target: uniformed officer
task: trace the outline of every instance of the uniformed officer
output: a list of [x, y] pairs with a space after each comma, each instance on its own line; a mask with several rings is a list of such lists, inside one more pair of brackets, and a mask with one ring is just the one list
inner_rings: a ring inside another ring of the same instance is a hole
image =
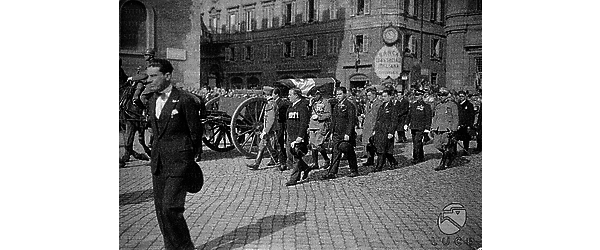
[[308, 129], [309, 139], [309, 145], [312, 151], [312, 169], [319, 169], [318, 158], [319, 153], [322, 155], [325, 161], [323, 168], [329, 168], [330, 160], [328, 156], [323, 144], [329, 129], [331, 114], [331, 106], [328, 99], [324, 98], [320, 90], [317, 90], [310, 106], [312, 111]]
[[459, 122], [457, 134], [456, 136], [458, 140], [462, 141], [463, 146], [463, 150], [461, 152], [462, 155], [469, 155], [469, 144], [471, 137], [469, 132], [473, 127], [475, 120], [475, 111], [474, 106], [467, 98], [467, 93], [464, 91], [458, 91], [459, 109]]
[[377, 156], [377, 162], [373, 172], [381, 171], [386, 159], [390, 162], [392, 170], [399, 164], [393, 156], [394, 140], [394, 134], [397, 129], [398, 123], [398, 113], [399, 109], [394, 105], [393, 99], [393, 90], [389, 89], [385, 89], [382, 94], [383, 103], [378, 110], [373, 132], [374, 140]]
[[346, 87], [339, 87], [336, 91], [337, 104], [333, 108], [332, 116], [333, 150], [333, 161], [332, 165], [329, 169], [328, 174], [324, 176], [324, 179], [331, 179], [336, 178], [342, 154], [346, 155], [351, 173], [348, 177], [354, 177], [358, 176], [358, 168], [356, 155], [354, 149], [356, 138], [355, 128], [357, 119], [356, 112], [356, 107], [346, 98], [347, 92]]
[[277, 106], [274, 99], [276, 95], [272, 92], [275, 90], [271, 87], [266, 86], [262, 88], [264, 94], [268, 95], [267, 103], [264, 110], [263, 129], [260, 135], [261, 140], [260, 141], [258, 151], [254, 164], [246, 164], [250, 169], [257, 170], [262, 160], [265, 149], [266, 148], [271, 156], [270, 158], [277, 157], [276, 151], [274, 150], [272, 146], [275, 142], [276, 132], [279, 130], [278, 123], [276, 120], [278, 116], [278, 111]]
[[423, 96], [424, 92], [419, 89], [414, 90], [414, 94], [416, 101], [410, 104], [409, 112], [407, 121], [411, 130], [413, 146], [413, 158], [412, 163], [415, 164], [424, 161], [423, 140], [423, 134], [428, 133], [431, 126], [432, 118], [432, 111], [431, 106], [423, 101]]
[[439, 89], [439, 103], [435, 108], [431, 129], [434, 135], [434, 145], [442, 154], [442, 158], [439, 164], [435, 169], [436, 171], [445, 169], [449, 167], [454, 159], [456, 151], [456, 141], [453, 134], [458, 130], [459, 114], [458, 107], [455, 102], [451, 100], [450, 93], [446, 88], [443, 87]]
[[287, 143], [289, 146], [289, 153], [292, 157], [293, 170], [287, 183], [286, 186], [291, 186], [296, 185], [300, 180], [302, 172], [304, 176], [303, 180], [306, 179], [311, 169], [304, 161], [302, 157], [307, 154], [308, 150], [308, 133], [307, 133], [310, 116], [310, 111], [308, 106], [308, 102], [303, 98], [300, 88], [289, 89], [289, 98], [292, 103], [287, 112]]

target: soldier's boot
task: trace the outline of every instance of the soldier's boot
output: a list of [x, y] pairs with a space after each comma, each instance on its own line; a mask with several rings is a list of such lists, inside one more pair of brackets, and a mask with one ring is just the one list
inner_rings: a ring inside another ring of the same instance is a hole
[[133, 147], [131, 146], [125, 146], [125, 151], [121, 158], [120, 157], [120, 162], [128, 162], [130, 160], [130, 156], [134, 154]]
[[325, 164], [320, 168], [326, 169], [330, 167], [331, 161], [327, 154], [327, 153], [326, 149], [321, 146], [319, 149], [319, 151], [321, 154], [325, 162]]

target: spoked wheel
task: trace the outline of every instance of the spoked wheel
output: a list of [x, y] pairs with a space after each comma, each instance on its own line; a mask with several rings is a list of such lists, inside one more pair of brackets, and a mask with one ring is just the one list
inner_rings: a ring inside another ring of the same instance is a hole
[[232, 116], [230, 127], [231, 127], [231, 134], [232, 138], [238, 138], [238, 140], [234, 140], [235, 148], [244, 155], [249, 158], [255, 158], [258, 152], [258, 145], [260, 141], [260, 134], [263, 128], [264, 110], [265, 105], [267, 102], [265, 98], [261, 97], [254, 97], [244, 101], [237, 107]]
[[230, 118], [227, 116], [213, 116], [211, 115], [203, 122], [204, 128], [203, 140], [204, 144], [214, 151], [219, 152], [226, 152], [234, 149], [235, 147], [231, 135], [231, 130], [228, 123]]

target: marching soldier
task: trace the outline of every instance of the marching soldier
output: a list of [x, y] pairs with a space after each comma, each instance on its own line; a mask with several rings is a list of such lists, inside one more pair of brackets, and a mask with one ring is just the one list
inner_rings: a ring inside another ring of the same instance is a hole
[[319, 169], [318, 158], [319, 153], [322, 155], [325, 161], [323, 168], [329, 168], [330, 160], [324, 147], [323, 143], [328, 132], [331, 114], [331, 106], [328, 100], [323, 97], [320, 90], [317, 90], [313, 99], [311, 107], [312, 111], [312, 115], [309, 124], [308, 132], [309, 134], [309, 144], [312, 151], [312, 169]]
[[358, 176], [358, 168], [356, 155], [354, 149], [356, 138], [355, 128], [357, 119], [355, 105], [350, 102], [346, 97], [347, 91], [345, 87], [341, 87], [336, 90], [337, 103], [333, 108], [332, 126], [333, 132], [333, 163], [324, 179], [331, 179], [336, 178], [341, 158], [342, 152], [346, 155], [351, 173], [348, 177], [354, 177]]
[[267, 104], [266, 104], [264, 112], [263, 129], [260, 135], [261, 140], [260, 140], [257, 157], [256, 158], [254, 164], [249, 164], [247, 165], [250, 169], [257, 170], [262, 160], [265, 148], [267, 148], [272, 158], [277, 156], [276, 152], [272, 146], [275, 142], [276, 136], [276, 131], [279, 131], [278, 123], [276, 120], [278, 116], [278, 111], [277, 106], [274, 99], [276, 95], [273, 88], [267, 86], [263, 88], [263, 93], [269, 95]]
[[307, 141], [308, 143], [308, 135], [307, 131], [310, 117], [310, 113], [307, 101], [302, 96], [301, 90], [297, 88], [289, 89], [289, 97], [292, 104], [287, 110], [287, 143], [289, 146], [289, 153], [292, 157], [292, 163], [295, 163], [294, 167], [289, 180], [286, 184], [286, 186], [291, 186], [296, 185], [301, 178], [301, 174], [304, 174], [303, 179], [306, 179], [311, 169], [304, 161], [302, 157], [307, 154], [308, 150]]
[[432, 110], [430, 105], [423, 101], [423, 91], [417, 88], [414, 92], [415, 97], [417, 100], [413, 103], [411, 103], [409, 111], [407, 120], [409, 124], [411, 130], [413, 145], [413, 158], [412, 163], [415, 164], [424, 161], [423, 141], [423, 137], [424, 133], [428, 133], [431, 126], [432, 118]]
[[459, 116], [459, 112], [456, 103], [450, 99], [450, 93], [446, 88], [442, 87], [439, 91], [440, 102], [435, 108], [431, 131], [434, 133], [434, 145], [442, 154], [442, 158], [438, 166], [434, 170], [439, 171], [449, 167], [454, 159], [456, 151], [456, 141], [453, 134], [458, 130]]
[[397, 129], [398, 123], [398, 113], [399, 109], [395, 106], [392, 97], [393, 90], [389, 89], [385, 89], [382, 94], [383, 103], [378, 110], [373, 132], [374, 140], [377, 156], [377, 162], [373, 172], [381, 171], [386, 159], [390, 162], [392, 170], [399, 164], [393, 156], [394, 140], [394, 134]]

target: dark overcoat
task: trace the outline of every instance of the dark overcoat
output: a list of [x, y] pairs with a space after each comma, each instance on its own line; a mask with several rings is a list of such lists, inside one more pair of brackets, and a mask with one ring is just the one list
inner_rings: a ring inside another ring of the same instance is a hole
[[380, 107], [377, 113], [377, 117], [375, 122], [374, 129], [375, 134], [374, 137], [374, 143], [378, 154], [379, 153], [393, 153], [394, 139], [387, 139], [388, 134], [394, 134], [397, 129], [398, 123], [398, 112], [399, 110], [392, 100], [387, 103], [383, 103]]

